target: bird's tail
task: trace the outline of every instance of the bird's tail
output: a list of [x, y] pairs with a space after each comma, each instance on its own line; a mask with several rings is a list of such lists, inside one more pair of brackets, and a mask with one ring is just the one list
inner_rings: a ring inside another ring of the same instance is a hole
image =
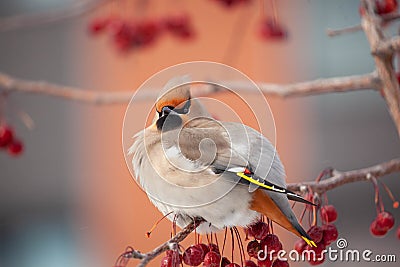
[[250, 209], [258, 212], [266, 216], [270, 219], [289, 231], [300, 237], [310, 246], [316, 247], [315, 243], [310, 237], [299, 223], [291, 210], [289, 205], [290, 210], [284, 213], [281, 209], [273, 200], [270, 196], [261, 190], [256, 190], [253, 195], [253, 200], [251, 204]]

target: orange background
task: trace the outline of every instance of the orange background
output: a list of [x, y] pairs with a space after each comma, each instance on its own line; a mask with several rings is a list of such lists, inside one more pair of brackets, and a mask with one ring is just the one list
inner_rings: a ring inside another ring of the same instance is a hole
[[[130, 175], [123, 157], [121, 135], [125, 105], [97, 106], [41, 96], [12, 95], [9, 100], [9, 110], [22, 109], [34, 119], [36, 126], [33, 131], [28, 131], [10, 110], [7, 116], [26, 145], [25, 153], [18, 159], [11, 158], [5, 153], [0, 153], [0, 266], [110, 266], [127, 245], [146, 252], [170, 237], [170, 222], [162, 221], [149, 240], [144, 235], [161, 216]], [[283, 0], [277, 1], [280, 18], [289, 31], [289, 38], [283, 42], [262, 41], [257, 34], [261, 11], [258, 0], [249, 5], [232, 9], [224, 9], [212, 1], [172, 1], [149, 1], [149, 9], [139, 14], [131, 11], [130, 7], [124, 7], [124, 15], [151, 17], [185, 10], [190, 14], [196, 30], [196, 38], [184, 42], [165, 36], [152, 47], [126, 54], [118, 54], [107, 37], [91, 37], [86, 30], [89, 20], [108, 11], [102, 10], [80, 17], [51, 24], [0, 33], [0, 70], [22, 78], [48, 81], [101, 91], [136, 90], [147, 78], [166, 67], [186, 61], [207, 60], [228, 64], [240, 70], [257, 82], [286, 83], [325, 77], [357, 74], [372, 71], [373, 63], [365, 38], [361, 32], [332, 39], [325, 36], [326, 28], [342, 27], [358, 23], [358, 1], [331, 1]], [[329, 166], [344, 170], [366, 167], [399, 156], [399, 140], [383, 101], [375, 92], [350, 93], [289, 99], [268, 98], [275, 119], [278, 151], [285, 166], [289, 182], [313, 180], [321, 170]], [[384, 240], [371, 237], [368, 228], [375, 215], [372, 189], [370, 183], [358, 183], [329, 192], [329, 200], [337, 207], [339, 214], [338, 226], [340, 235], [346, 238], [353, 248], [368, 248], [377, 253], [398, 253], [398, 243], [392, 231]], [[2, 17], [28, 10], [44, 10], [44, 3], [20, 4], [25, 1], [5, 1], [0, 8]], [[138, 103], [137, 108], [138, 124], [132, 135], [141, 129], [147, 112], [146, 103]], [[286, 249], [291, 249], [296, 238], [275, 226]], [[397, 176], [393, 175], [384, 179], [395, 195], [400, 196]], [[384, 196], [385, 204], [399, 222], [399, 212], [390, 208], [390, 201]], [[342, 267], [345, 263], [337, 262], [330, 265]], [[159, 262], [155, 261], [149, 266], [159, 266]], [[226, 96], [220, 97], [227, 101], [233, 100]], [[360, 266], [366, 263], [351, 263]]]

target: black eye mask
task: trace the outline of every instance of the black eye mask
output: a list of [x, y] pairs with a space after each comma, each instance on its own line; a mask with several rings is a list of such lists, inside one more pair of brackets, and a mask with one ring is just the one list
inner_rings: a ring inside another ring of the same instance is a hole
[[179, 115], [174, 114], [171, 114], [167, 115], [163, 115], [157, 120], [156, 125], [158, 130], [164, 132], [168, 131], [181, 127], [181, 126], [183, 122]]

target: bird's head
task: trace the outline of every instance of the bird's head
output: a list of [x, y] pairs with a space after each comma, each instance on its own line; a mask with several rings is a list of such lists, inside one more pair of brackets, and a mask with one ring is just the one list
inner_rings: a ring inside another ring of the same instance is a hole
[[191, 84], [185, 83], [174, 87], [165, 88], [158, 98], [155, 105], [156, 116], [155, 121], [155, 125], [158, 131], [163, 131], [163, 132], [179, 128], [192, 119], [200, 117], [209, 117], [209, 115], [205, 108], [200, 102], [199, 100], [191, 98]]

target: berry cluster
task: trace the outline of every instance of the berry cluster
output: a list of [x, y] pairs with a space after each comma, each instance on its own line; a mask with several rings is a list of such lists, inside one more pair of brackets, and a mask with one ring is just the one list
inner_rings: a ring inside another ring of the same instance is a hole
[[[379, 185], [377, 179], [372, 178], [375, 194], [375, 203], [376, 207], [377, 215], [370, 225], [370, 233], [374, 236], [378, 237], [382, 237], [386, 235], [388, 231], [394, 227], [395, 221], [394, 217], [390, 212], [386, 211], [381, 197]], [[393, 208], [397, 209], [399, 206], [399, 202], [395, 198], [391, 191], [387, 185], [381, 181], [379, 181], [391, 200], [393, 201]], [[400, 226], [395, 235], [399, 236]]]
[[315, 252], [315, 257], [311, 257], [307, 259], [310, 265], [318, 265], [323, 263], [325, 259], [323, 252], [326, 248], [328, 246], [338, 238], [338, 231], [336, 227], [333, 223], [337, 218], [337, 212], [333, 205], [323, 205], [319, 210], [320, 217], [323, 224], [320, 226], [316, 224], [312, 226], [308, 229], [307, 233], [315, 243], [316, 243], [317, 247], [312, 247], [306, 244], [306, 242], [302, 239], [295, 242], [294, 249], [299, 253], [303, 253], [304, 250], [313, 251], [314, 253], [309, 255], [313, 255]]
[[[118, 51], [125, 52], [147, 47], [156, 42], [163, 33], [167, 32], [181, 40], [190, 39], [194, 36], [195, 32], [189, 15], [185, 13], [170, 15], [163, 18], [152, 18], [137, 20], [118, 15], [110, 16], [97, 17], [90, 21], [88, 26], [89, 32], [93, 35], [98, 35], [105, 32], [109, 34], [114, 45]], [[261, 8], [267, 10], [272, 10], [273, 15], [262, 16], [261, 23], [259, 27], [259, 34], [263, 40], [284, 40], [287, 36], [287, 31], [278, 20], [278, 13], [276, 9], [276, 0], [270, 0], [270, 7], [266, 8], [262, 3]], [[236, 6], [248, 4], [252, 0], [212, 0], [216, 3], [228, 8]], [[123, 15], [127, 12], [121, 12]]]
[[231, 263], [226, 258], [222, 258], [220, 253], [219, 248], [216, 244], [212, 244], [207, 245], [203, 243], [193, 245], [187, 248], [182, 255], [177, 251], [169, 250], [163, 258], [161, 262], [161, 267], [176, 267], [181, 266], [182, 262], [189, 266], [199, 266], [202, 262], [204, 267], [219, 267], [222, 262], [226, 262], [228, 266]]
[[[247, 236], [255, 238], [247, 243], [247, 252], [250, 257], [257, 260], [257, 264], [251, 260], [247, 260], [245, 266], [253, 267], [257, 266], [262, 267], [288, 267], [289, 265], [287, 261], [283, 261], [277, 258], [276, 257], [279, 251], [283, 249], [283, 246], [279, 239], [277, 235], [273, 234], [270, 228], [270, 224], [266, 223], [262, 221], [259, 221], [247, 227], [246, 232]], [[266, 252], [269, 255], [265, 255]]]
[[12, 156], [19, 156], [23, 151], [23, 143], [15, 137], [14, 131], [11, 126], [4, 124], [0, 126], [0, 149], [7, 149], [8, 154]]
[[[383, 15], [395, 12], [398, 8], [398, 5], [397, 0], [375, 0], [375, 10], [374, 8], [375, 13], [379, 15]], [[365, 13], [364, 7], [362, 6], [360, 6], [359, 11], [359, 12], [362, 17]]]
[[189, 39], [194, 36], [194, 31], [188, 14], [180, 14], [173, 15], [160, 19], [150, 19], [137, 21], [133, 21], [120, 18], [108, 17], [96, 18], [89, 23], [89, 32], [94, 35], [97, 35], [101, 33], [107, 32], [109, 33], [116, 48], [122, 52], [126, 52], [136, 48], [143, 48], [155, 43], [155, 42], [165, 31], [180, 39]]

